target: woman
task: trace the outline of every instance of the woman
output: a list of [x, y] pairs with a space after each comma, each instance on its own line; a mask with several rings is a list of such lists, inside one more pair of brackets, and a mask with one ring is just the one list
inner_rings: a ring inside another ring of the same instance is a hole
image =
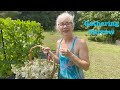
[[57, 42], [57, 48], [56, 53], [55, 55], [51, 53], [49, 53], [50, 48], [49, 47], [43, 48], [43, 50], [48, 52], [52, 58], [53, 57], [55, 60], [55, 62], [60, 64], [60, 68], [58, 76], [59, 79], [84, 79], [84, 75], [83, 70], [87, 71], [88, 70], [90, 65], [88, 53], [88, 48], [86, 43], [82, 38], [81, 40], [78, 36], [77, 38], [73, 33], [74, 27], [74, 16], [68, 13], [69, 12], [65, 12], [61, 14], [57, 17], [56, 24], [56, 30], [57, 30], [61, 33], [62, 37], [62, 39], [59, 39]]

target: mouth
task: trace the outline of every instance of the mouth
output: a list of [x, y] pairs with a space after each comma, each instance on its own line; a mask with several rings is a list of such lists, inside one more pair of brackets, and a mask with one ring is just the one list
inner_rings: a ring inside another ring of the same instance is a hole
[[64, 30], [63, 33], [66, 33], [70, 30]]

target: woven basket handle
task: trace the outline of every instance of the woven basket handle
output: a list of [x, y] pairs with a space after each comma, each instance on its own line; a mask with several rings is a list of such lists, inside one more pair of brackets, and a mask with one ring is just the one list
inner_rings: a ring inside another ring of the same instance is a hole
[[[39, 47], [40, 48], [44, 48], [44, 46], [40, 45], [35, 45], [37, 46], [32, 46], [34, 47], [30, 48], [28, 56], [30, 61], [32, 61], [32, 50], [35, 48]], [[54, 54], [50, 51], [48, 52], [54, 56]], [[52, 58], [53, 60], [54, 63], [54, 58]]]

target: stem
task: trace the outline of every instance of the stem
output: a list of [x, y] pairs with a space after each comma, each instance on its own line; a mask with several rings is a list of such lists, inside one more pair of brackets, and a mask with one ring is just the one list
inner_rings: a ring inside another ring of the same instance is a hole
[[3, 33], [1, 29], [2, 40], [3, 48], [2, 46], [4, 53], [4, 58], [6, 61], [6, 53], [4, 48], [4, 44]]

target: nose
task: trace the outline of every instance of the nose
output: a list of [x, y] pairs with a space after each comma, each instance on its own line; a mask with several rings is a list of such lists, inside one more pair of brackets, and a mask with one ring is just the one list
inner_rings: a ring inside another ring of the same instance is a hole
[[63, 27], [67, 27], [66, 23], [65, 25], [64, 23]]

